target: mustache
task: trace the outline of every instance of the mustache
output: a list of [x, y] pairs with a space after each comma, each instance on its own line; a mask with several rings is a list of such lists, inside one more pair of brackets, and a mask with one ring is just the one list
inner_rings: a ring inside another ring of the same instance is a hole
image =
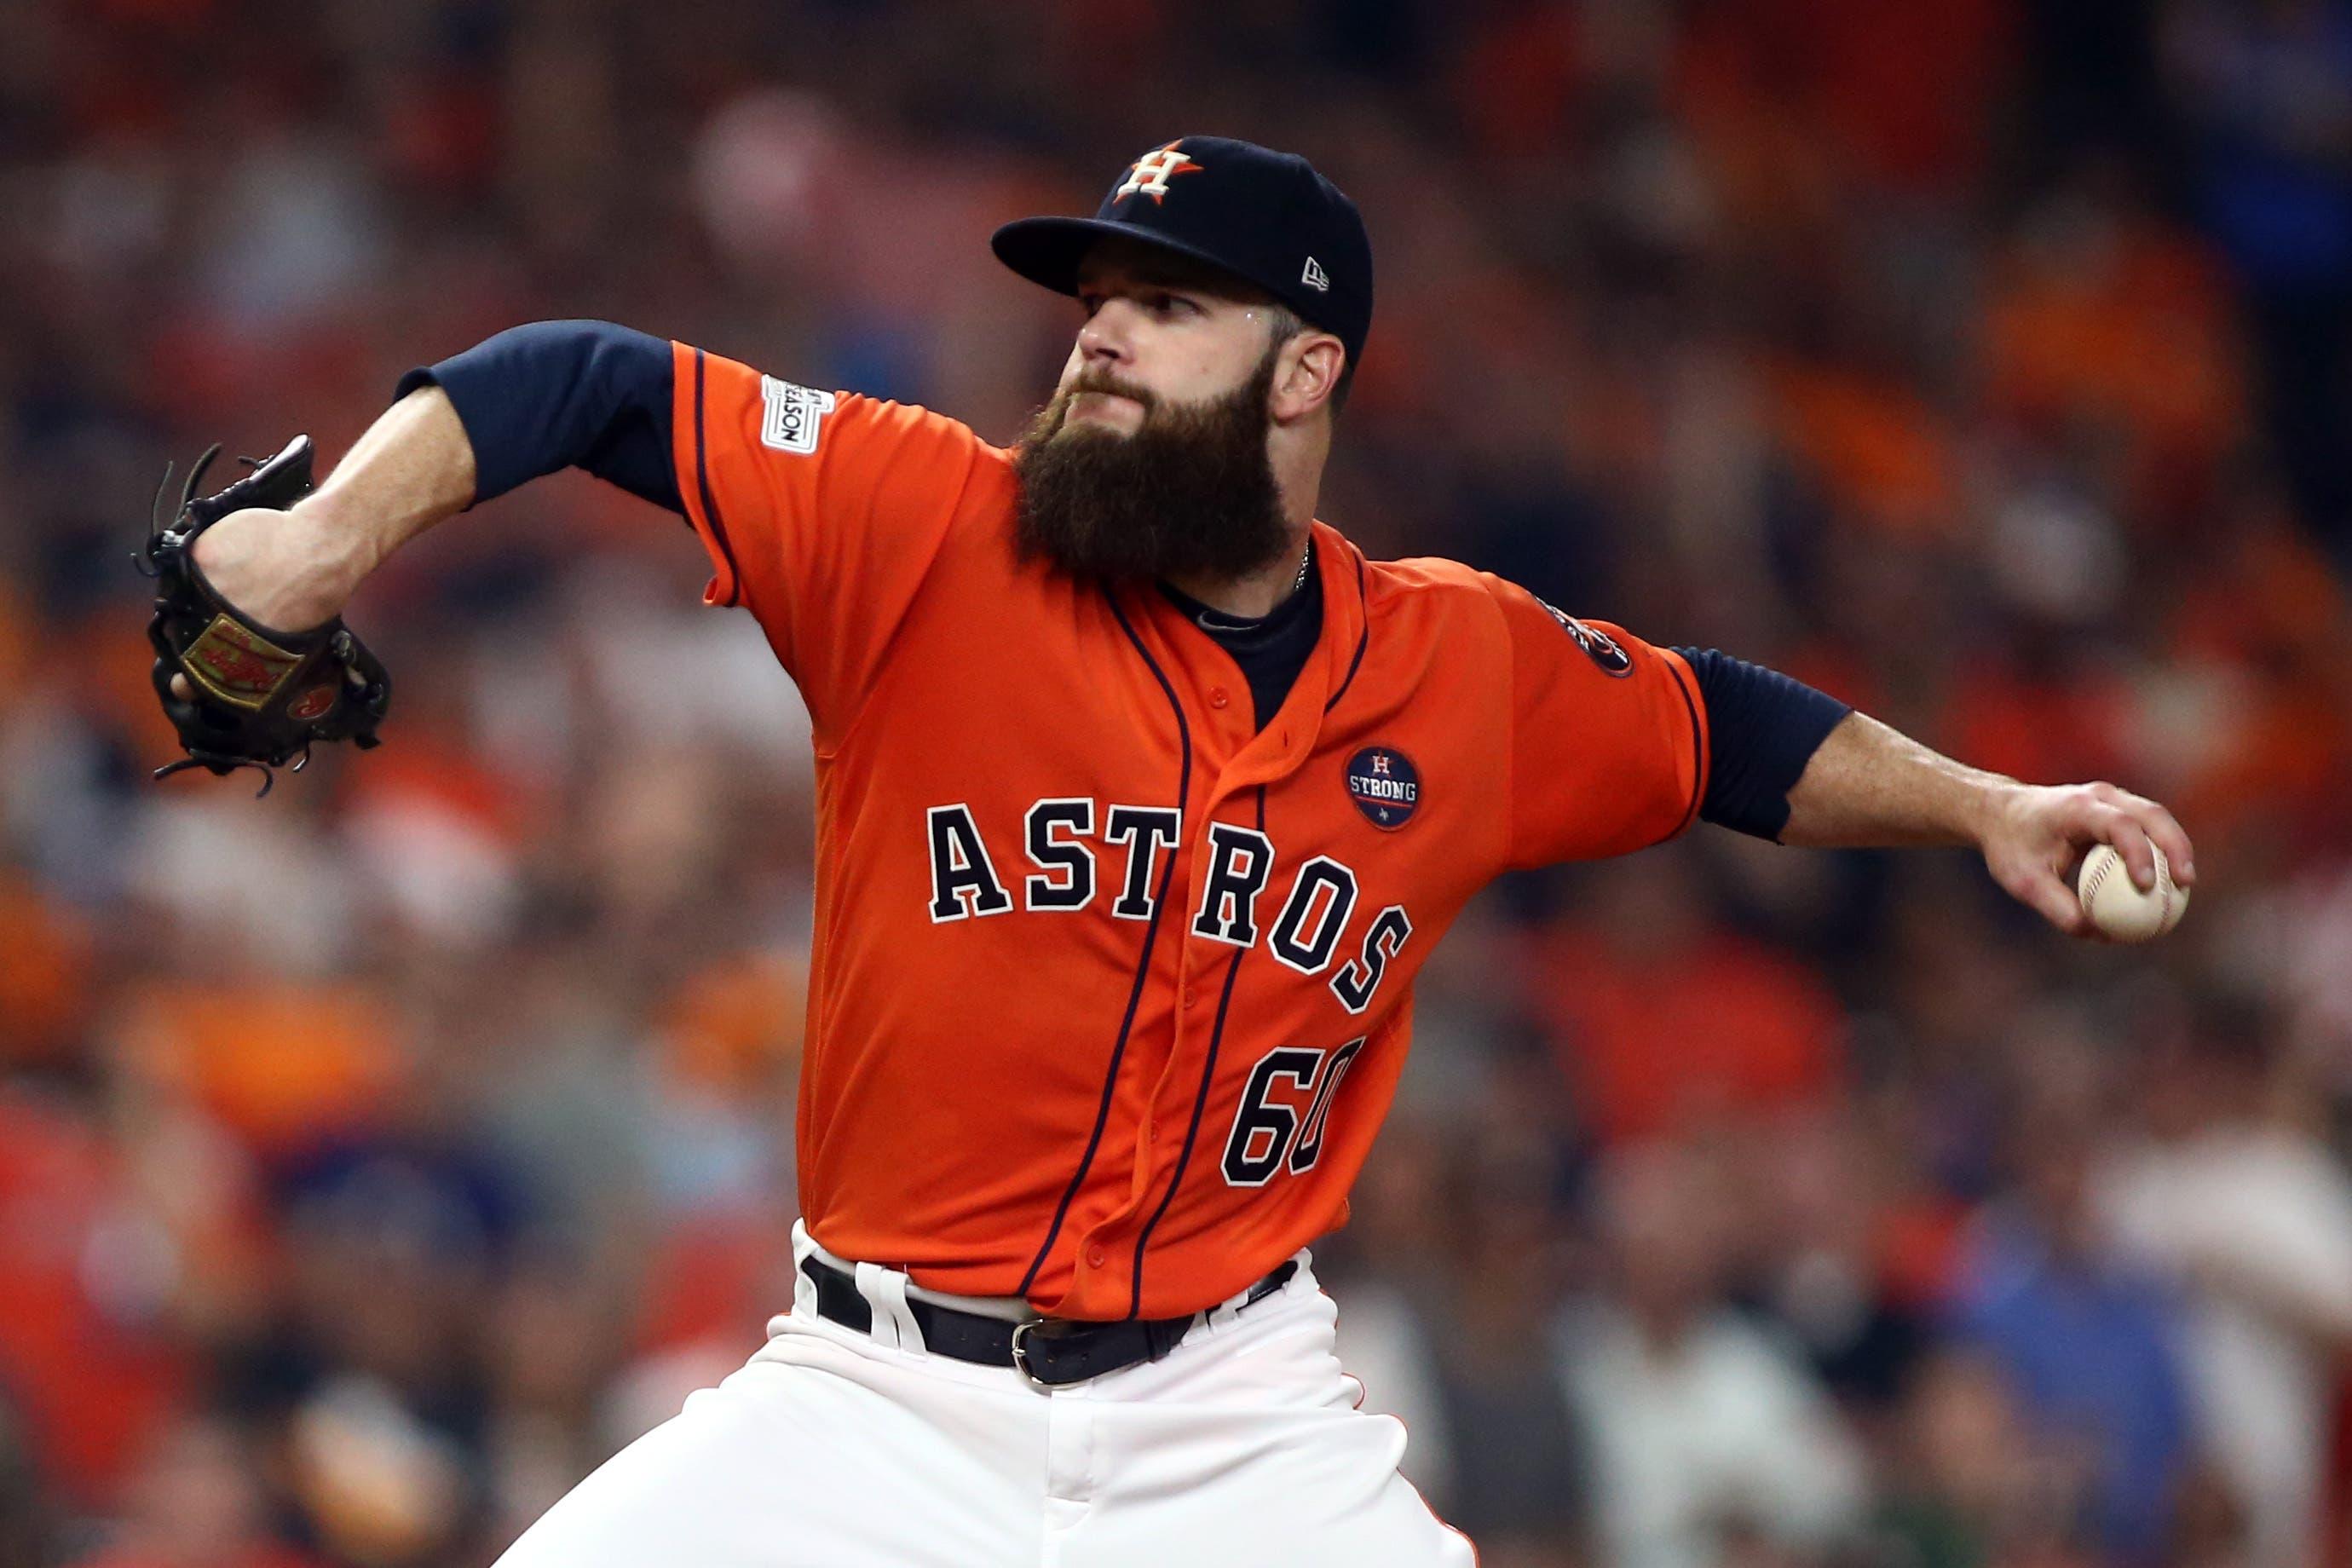
[[1076, 378], [1055, 394], [1038, 422], [1042, 433], [1050, 434], [1059, 429], [1066, 420], [1069, 407], [1077, 396], [1091, 393], [1122, 396], [1139, 404], [1147, 421], [1160, 409], [1159, 395], [1139, 384], [1122, 379], [1106, 367], [1094, 367], [1082, 371]]

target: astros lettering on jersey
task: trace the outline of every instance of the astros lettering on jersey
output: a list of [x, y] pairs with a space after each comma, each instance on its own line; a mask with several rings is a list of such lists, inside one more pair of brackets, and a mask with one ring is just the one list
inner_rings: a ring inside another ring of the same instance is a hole
[[1150, 584], [1102, 586], [1015, 559], [1012, 456], [943, 416], [850, 394], [809, 391], [686, 345], [674, 345], [678, 486], [715, 569], [707, 599], [750, 609], [809, 705], [818, 761], [816, 920], [797, 1139], [800, 1196], [810, 1234], [835, 1255], [903, 1268], [919, 1286], [971, 1296], [1024, 1296], [1041, 1314], [1083, 1319], [1180, 1316], [1226, 1299], [1345, 1219], [1348, 1193], [1391, 1102], [1409, 1039], [1413, 975], [1467, 899], [1502, 869], [1627, 852], [1678, 834], [1694, 820], [1707, 770], [1707, 728], [1687, 665], [1614, 626], [1573, 620], [1512, 584], [1445, 561], [1371, 562], [1327, 523], [1312, 527], [1325, 608], [1321, 639], [1277, 713], [1256, 729], [1248, 688], [1230, 657]]

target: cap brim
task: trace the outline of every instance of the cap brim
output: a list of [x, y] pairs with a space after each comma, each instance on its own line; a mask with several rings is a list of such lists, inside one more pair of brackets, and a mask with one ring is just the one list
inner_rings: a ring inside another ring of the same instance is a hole
[[1262, 287], [1234, 272], [1228, 263], [1201, 248], [1173, 240], [1154, 229], [1105, 219], [1044, 216], [1006, 223], [994, 231], [990, 243], [995, 255], [1008, 268], [1026, 279], [1065, 295], [1076, 295], [1080, 265], [1087, 252], [1106, 237], [1120, 237], [1198, 262], [1254, 287]]

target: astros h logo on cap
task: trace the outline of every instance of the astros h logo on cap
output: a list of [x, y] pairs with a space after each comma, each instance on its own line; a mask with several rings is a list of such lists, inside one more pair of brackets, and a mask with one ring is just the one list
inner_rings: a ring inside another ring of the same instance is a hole
[[1114, 192], [1114, 200], [1139, 194], [1148, 195], [1156, 204], [1164, 200], [1170, 179], [1183, 174], [1202, 172], [1203, 165], [1191, 160], [1181, 152], [1181, 141], [1171, 142], [1136, 161], [1130, 167], [1127, 180]]

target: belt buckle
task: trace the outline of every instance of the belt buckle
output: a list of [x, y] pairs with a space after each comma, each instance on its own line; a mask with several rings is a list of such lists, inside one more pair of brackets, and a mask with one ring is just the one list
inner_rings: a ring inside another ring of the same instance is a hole
[[1013, 1367], [1035, 1390], [1050, 1394], [1055, 1386], [1038, 1378], [1029, 1366], [1024, 1342], [1025, 1336], [1044, 1327], [1046, 1321], [1043, 1318], [1034, 1318], [1021, 1322], [1013, 1328], [1011, 1342], [1011, 1355]]

